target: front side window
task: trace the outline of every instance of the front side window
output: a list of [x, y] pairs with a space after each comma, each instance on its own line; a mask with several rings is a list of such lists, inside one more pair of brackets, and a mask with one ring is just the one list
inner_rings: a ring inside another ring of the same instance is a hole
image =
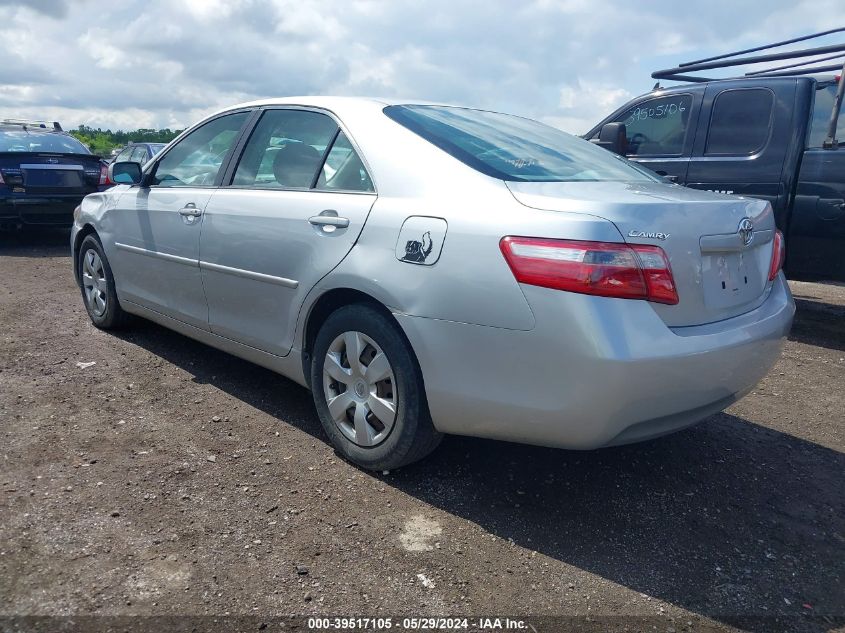
[[624, 123], [626, 127], [628, 149], [626, 154], [640, 156], [669, 156], [682, 154], [689, 123], [689, 119], [693, 98], [687, 93], [656, 98], [637, 103], [617, 117], [614, 121]]
[[562, 181], [656, 181], [655, 177], [622, 158], [591, 143], [539, 122], [511, 115], [456, 107], [439, 106], [402, 105], [385, 107], [384, 111], [387, 116], [469, 166], [486, 175], [508, 181], [537, 182]]
[[171, 148], [157, 164], [151, 184], [155, 186], [168, 187], [209, 186], [214, 184], [226, 157], [232, 148], [240, 130], [249, 113], [239, 112], [216, 118], [193, 131]]
[[712, 110], [711, 118], [705, 153], [709, 155], [749, 155], [760, 151], [768, 141], [774, 103], [774, 95], [769, 89], [726, 89], [716, 97]]
[[285, 188], [308, 189], [313, 187], [326, 151], [338, 132], [338, 126], [330, 116], [312, 111], [280, 109], [266, 111], [252, 133], [236, 170], [233, 185], [257, 188]]
[[[832, 111], [837, 86], [835, 83], [824, 86], [820, 86], [816, 89], [814, 106], [810, 123], [807, 146], [811, 148], [821, 148], [826, 137]], [[845, 142], [845, 119], [840, 110], [836, 131], [836, 139], [841, 143]]]

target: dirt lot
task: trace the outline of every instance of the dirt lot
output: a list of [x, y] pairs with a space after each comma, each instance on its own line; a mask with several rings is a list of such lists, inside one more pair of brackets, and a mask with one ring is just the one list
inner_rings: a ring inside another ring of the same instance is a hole
[[[363, 615], [567, 615], [578, 619], [552, 621], [544, 628], [632, 627], [625, 630], [832, 630], [843, 626], [845, 604], [845, 286], [793, 284], [800, 311], [781, 361], [749, 397], [693, 429], [642, 445], [581, 454], [451, 436], [423, 463], [384, 476], [363, 472], [338, 458], [324, 439], [307, 391], [276, 375], [143, 321], [118, 336], [91, 327], [73, 281], [64, 230], [0, 237], [0, 500], [0, 615], [256, 615], [258, 622], [290, 614]], [[27, 624], [0, 618], [0, 631]]]

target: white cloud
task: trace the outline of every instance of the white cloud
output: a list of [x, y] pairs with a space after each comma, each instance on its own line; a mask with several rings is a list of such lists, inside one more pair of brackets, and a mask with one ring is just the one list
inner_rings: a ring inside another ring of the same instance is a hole
[[486, 0], [483, 5], [471, 0], [186, 0], [128, 0], [110, 3], [53, 1], [31, 2], [26, 7], [13, 0], [0, 0], [4, 18], [0, 31], [0, 116], [57, 117], [68, 127], [80, 124], [117, 128], [187, 126], [208, 112], [233, 103], [265, 96], [299, 94], [370, 94], [462, 103], [535, 117], [574, 132], [583, 132], [629, 98], [651, 88], [650, 71], [696, 56], [702, 56], [820, 30], [845, 22], [845, 8], [840, 0], [757, 0], [738, 9], [735, 0], [674, 4], [668, 12], [663, 5], [595, 0], [538, 0], [516, 4], [507, 0]]

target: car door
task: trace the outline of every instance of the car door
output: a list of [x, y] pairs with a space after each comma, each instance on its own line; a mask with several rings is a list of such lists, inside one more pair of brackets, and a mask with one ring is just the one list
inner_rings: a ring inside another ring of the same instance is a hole
[[356, 241], [376, 197], [369, 173], [348, 136], [328, 112], [297, 108], [266, 109], [250, 135], [236, 165], [229, 169], [231, 182], [217, 191], [205, 209], [200, 250], [200, 268], [206, 293], [211, 332], [277, 355], [286, 355], [292, 346], [296, 320], [302, 303], [309, 290], [344, 258]]
[[617, 113], [606, 122], [620, 122], [626, 125], [627, 147], [626, 157], [637, 162], [661, 175], [670, 177], [676, 182], [683, 184], [686, 180], [690, 154], [693, 146], [695, 127], [697, 121], [701, 98], [699, 94], [692, 92], [682, 92], [653, 97], [634, 102]]
[[795, 82], [782, 82], [771, 87], [744, 87], [741, 83], [727, 89], [724, 83], [709, 85], [705, 93], [699, 127], [688, 173], [687, 186], [732, 194], [752, 196], [768, 200], [776, 210], [787, 195], [781, 177], [789, 143], [792, 138], [792, 108], [775, 106], [794, 103]]
[[208, 329], [208, 314], [199, 266], [199, 243], [202, 213], [209, 199], [217, 187], [240, 131], [250, 111], [240, 111], [216, 117], [193, 130], [149, 167], [140, 185], [134, 186], [119, 197], [116, 208], [110, 211], [108, 217], [113, 224], [114, 256], [110, 256], [121, 301], [129, 301], [200, 328]]
[[816, 90], [807, 141], [807, 148], [803, 155], [786, 241], [787, 247], [787, 268], [790, 275], [840, 281], [845, 281], [845, 117], [840, 110], [835, 137], [840, 143], [833, 147], [824, 147], [833, 106], [837, 83], [821, 84]]

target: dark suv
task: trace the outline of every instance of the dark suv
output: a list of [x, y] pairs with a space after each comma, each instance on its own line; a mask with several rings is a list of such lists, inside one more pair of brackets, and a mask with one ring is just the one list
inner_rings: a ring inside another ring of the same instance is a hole
[[75, 138], [64, 132], [58, 123], [35, 122], [16, 120], [0, 120], [0, 228], [12, 228], [30, 224], [71, 226], [73, 219], [73, 212], [84, 196], [109, 186], [106, 163]]

